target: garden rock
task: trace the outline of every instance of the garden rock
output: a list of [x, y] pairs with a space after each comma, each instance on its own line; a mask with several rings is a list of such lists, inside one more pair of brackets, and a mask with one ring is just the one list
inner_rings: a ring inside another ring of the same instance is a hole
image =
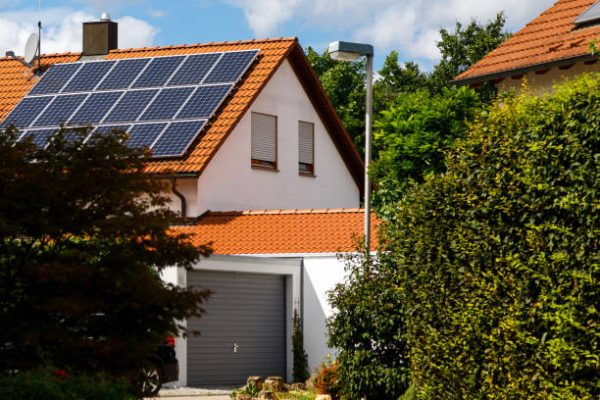
[[237, 400], [252, 400], [252, 396], [247, 394], [237, 394], [236, 399]]
[[316, 400], [332, 400], [331, 396], [330, 395], [320, 394], [322, 395], [317, 395], [315, 399]]
[[274, 376], [270, 376], [265, 379], [264, 383], [264, 387], [274, 392], [280, 392], [284, 391], [284, 382], [282, 377]]
[[268, 390], [263, 390], [259, 395], [259, 399], [262, 400], [276, 400], [278, 399], [276, 395], [272, 392]]
[[255, 386], [258, 390], [262, 390], [264, 382], [264, 380], [259, 376], [249, 376], [247, 380], [247, 386]]

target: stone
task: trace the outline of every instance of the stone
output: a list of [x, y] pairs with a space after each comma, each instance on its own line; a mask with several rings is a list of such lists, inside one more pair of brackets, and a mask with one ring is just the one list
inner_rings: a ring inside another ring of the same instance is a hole
[[315, 385], [314, 384], [317, 377], [317, 374], [315, 373], [314, 372], [306, 382], [306, 389], [309, 390], [313, 390], [315, 389]]
[[317, 395], [315, 399], [316, 400], [332, 400], [331, 396], [330, 395], [326, 395], [322, 394], [321, 395]]
[[264, 383], [264, 387], [271, 391], [276, 392], [280, 392], [284, 391], [284, 381], [282, 377], [274, 376], [270, 376], [265, 379]]
[[259, 376], [249, 376], [247, 380], [247, 385], [251, 385], [255, 386], [258, 390], [262, 390], [264, 382], [264, 380]]
[[293, 383], [289, 385], [285, 385], [285, 388], [289, 391], [302, 391], [306, 390], [306, 384], [304, 383]]
[[247, 394], [237, 394], [236, 399], [237, 400], [252, 400], [252, 396]]
[[278, 399], [276, 395], [272, 392], [268, 390], [264, 390], [259, 393], [259, 399], [262, 400], [276, 400]]

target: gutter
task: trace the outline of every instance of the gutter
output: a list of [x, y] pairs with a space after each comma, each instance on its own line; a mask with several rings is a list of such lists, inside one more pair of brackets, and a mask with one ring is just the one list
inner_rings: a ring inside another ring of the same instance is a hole
[[182, 218], [186, 218], [187, 216], [187, 202], [185, 197], [182, 193], [178, 191], [176, 187], [177, 179], [176, 177], [173, 177], [169, 180], [171, 180], [171, 184], [172, 192], [180, 199], [181, 205], [181, 209], [180, 213]]
[[488, 81], [492, 81], [509, 77], [528, 74], [528, 73], [551, 68], [568, 66], [578, 62], [594, 61], [598, 61], [598, 55], [586, 54], [578, 56], [545, 63], [540, 63], [516, 69], [503, 71], [491, 74], [462, 79], [456, 79], [450, 82], [460, 86], [483, 83]]

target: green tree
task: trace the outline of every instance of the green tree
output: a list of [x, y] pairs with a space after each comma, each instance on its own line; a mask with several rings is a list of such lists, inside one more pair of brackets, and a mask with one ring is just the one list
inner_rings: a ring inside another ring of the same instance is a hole
[[401, 94], [413, 93], [417, 91], [428, 87], [428, 78], [426, 74], [420, 70], [419, 65], [413, 62], [409, 62], [405, 63], [404, 67], [399, 64], [399, 53], [394, 50], [389, 53], [384, 62], [383, 67], [378, 71], [379, 76], [374, 85], [374, 112], [376, 114], [388, 108], [396, 99]]
[[36, 369], [46, 364], [79, 372], [105, 372], [118, 375], [131, 374], [166, 335], [176, 333], [180, 328], [175, 321], [202, 314], [201, 306], [209, 292], [197, 292], [162, 282], [160, 272], [167, 266], [191, 267], [201, 256], [210, 254], [207, 246], [193, 247], [184, 236], [169, 230], [181, 220], [168, 209], [167, 186], [143, 172], [147, 159], [141, 151], [133, 150], [122, 144], [126, 137], [120, 133], [98, 136], [84, 143], [85, 131], [62, 132], [52, 139], [46, 149], [39, 149], [29, 141], [14, 142], [17, 134], [12, 128], [0, 131], [0, 371]]
[[[504, 13], [498, 13], [494, 19], [485, 24], [473, 20], [465, 27], [458, 21], [453, 32], [446, 29], [440, 29], [441, 39], [437, 45], [441, 53], [441, 60], [435, 67], [430, 77], [430, 88], [435, 92], [450, 85], [456, 76], [465, 71], [509, 38], [511, 34], [504, 30], [506, 19]], [[478, 89], [483, 99], [489, 101], [496, 97], [497, 91], [494, 84], [486, 84]]]
[[308, 364], [308, 357], [304, 347], [304, 337], [303, 333], [302, 320], [299, 315], [297, 310], [294, 310], [292, 339], [293, 353], [293, 378], [294, 382], [305, 382], [310, 376]]
[[600, 395], [600, 317], [598, 311], [600, 292], [600, 202], [600, 75], [590, 75], [558, 87], [555, 93], [539, 97], [524, 95], [517, 98], [507, 98], [482, 116], [465, 139], [459, 141], [449, 157], [446, 174], [428, 176], [424, 184], [413, 186], [397, 207], [395, 222], [388, 225], [389, 252], [394, 255], [397, 274], [396, 283], [407, 324], [412, 374], [420, 399], [597, 399]]
[[357, 400], [366, 397], [374, 399], [396, 399], [406, 391], [409, 385], [410, 376], [404, 314], [398, 310], [399, 294], [394, 285], [392, 265], [385, 254], [377, 258], [365, 257], [365, 251], [360, 251], [346, 259], [346, 267], [347, 277], [343, 283], [336, 286], [329, 294], [329, 301], [332, 307], [339, 311], [328, 320], [329, 344], [339, 350], [337, 361], [340, 382], [345, 398], [352, 400]]
[[376, 124], [374, 138], [377, 159], [372, 165], [372, 174], [377, 185], [373, 203], [379, 208], [380, 215], [389, 216], [389, 206], [393, 209], [394, 205], [413, 182], [422, 182], [427, 175], [445, 172], [445, 154], [456, 139], [464, 136], [469, 122], [473, 120], [482, 107], [479, 97], [472, 89], [466, 87], [458, 88], [452, 87], [434, 95], [424, 90], [399, 96], [387, 110], [382, 112]]

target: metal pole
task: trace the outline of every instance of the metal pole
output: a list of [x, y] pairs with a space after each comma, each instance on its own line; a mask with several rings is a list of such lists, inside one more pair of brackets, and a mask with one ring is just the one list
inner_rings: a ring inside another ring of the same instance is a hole
[[370, 254], [371, 236], [371, 207], [370, 203], [371, 197], [371, 186], [369, 173], [371, 160], [372, 123], [373, 83], [373, 61], [374, 55], [367, 55], [366, 98], [365, 129], [365, 165], [364, 208], [365, 212], [364, 223], [365, 248], [368, 256]]

